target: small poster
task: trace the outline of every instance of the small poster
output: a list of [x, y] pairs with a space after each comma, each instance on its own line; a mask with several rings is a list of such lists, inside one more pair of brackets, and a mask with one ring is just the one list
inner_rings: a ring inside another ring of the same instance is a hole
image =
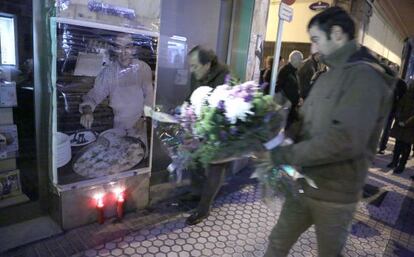
[[9, 171], [1, 173], [0, 174], [0, 199], [8, 198], [11, 197], [19, 195], [22, 193], [21, 188], [19, 172], [19, 170], [12, 170], [14, 171]]
[[18, 139], [17, 126], [15, 125], [0, 125], [0, 160], [3, 159], [12, 158], [17, 156], [18, 148]]
[[0, 82], [0, 107], [13, 107], [17, 106], [17, 100], [16, 87], [16, 83], [14, 82]]

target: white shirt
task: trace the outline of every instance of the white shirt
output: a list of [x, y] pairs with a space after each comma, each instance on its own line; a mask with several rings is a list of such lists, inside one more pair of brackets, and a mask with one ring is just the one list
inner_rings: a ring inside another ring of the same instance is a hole
[[93, 112], [96, 106], [109, 96], [109, 106], [113, 109], [114, 117], [114, 128], [117, 128], [129, 130], [134, 127], [143, 114], [144, 105], [153, 106], [154, 96], [152, 81], [152, 72], [149, 66], [145, 62], [138, 60], [134, 60], [132, 64], [125, 68], [120, 66], [120, 64], [116, 61], [104, 68], [96, 78], [94, 86], [83, 98], [83, 101], [80, 105], [80, 112], [82, 112], [82, 108], [87, 105], [91, 107]]

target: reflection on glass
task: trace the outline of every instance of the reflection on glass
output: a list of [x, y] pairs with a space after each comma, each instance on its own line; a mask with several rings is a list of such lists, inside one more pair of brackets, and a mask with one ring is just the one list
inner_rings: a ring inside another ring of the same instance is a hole
[[16, 48], [15, 35], [14, 18], [10, 17], [5, 17], [0, 15], [0, 50], [1, 56], [0, 60], [2, 65], [16, 65]]

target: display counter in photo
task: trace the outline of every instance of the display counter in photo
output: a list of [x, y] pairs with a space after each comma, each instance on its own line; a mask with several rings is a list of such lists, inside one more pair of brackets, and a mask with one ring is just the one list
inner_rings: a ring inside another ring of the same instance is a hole
[[151, 125], [144, 115], [144, 106], [153, 106], [154, 96], [153, 76], [156, 64], [157, 39], [146, 35], [122, 33], [100, 29], [60, 24], [57, 33], [58, 44], [57, 53], [57, 68], [58, 72], [56, 88], [57, 92], [57, 131], [55, 138], [55, 163], [58, 170], [58, 184], [68, 184], [87, 179], [102, 177], [132, 170], [138, 170], [149, 166]]

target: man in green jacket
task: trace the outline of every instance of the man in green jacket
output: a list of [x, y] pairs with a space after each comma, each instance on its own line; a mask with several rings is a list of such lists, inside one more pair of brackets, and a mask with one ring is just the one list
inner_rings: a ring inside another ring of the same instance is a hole
[[304, 179], [298, 179], [301, 189], [296, 196], [287, 196], [278, 221], [269, 238], [269, 244], [265, 257], [287, 256], [291, 247], [302, 233], [308, 229], [311, 225], [315, 225], [318, 247], [318, 257], [339, 257], [348, 235], [348, 230], [360, 197], [369, 166], [375, 153], [382, 127], [390, 109], [392, 90], [395, 80], [392, 72], [386, 67], [382, 67], [366, 48], [360, 47], [355, 40], [355, 25], [349, 15], [339, 7], [331, 7], [313, 17], [307, 27], [313, 45], [321, 55], [321, 59], [330, 69], [321, 75], [315, 83], [301, 110], [301, 126], [291, 126], [298, 129], [296, 133], [291, 131], [295, 144], [278, 147], [271, 151], [270, 155], [275, 165], [287, 164], [300, 168], [301, 173], [312, 179], [318, 188], [311, 187]]

